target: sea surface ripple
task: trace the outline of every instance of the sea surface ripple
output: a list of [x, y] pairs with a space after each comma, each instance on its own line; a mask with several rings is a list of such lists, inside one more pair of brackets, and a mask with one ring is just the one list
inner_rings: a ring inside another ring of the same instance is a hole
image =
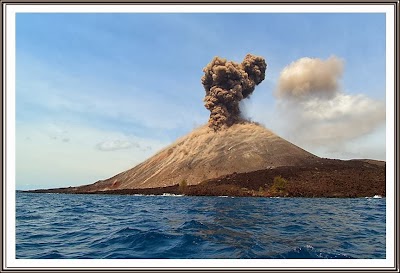
[[209, 258], [242, 259], [248, 258], [269, 259], [326, 259], [385, 258], [385, 221], [386, 200], [361, 198], [349, 199], [307, 198], [246, 198], [216, 197], [96, 195], [38, 194], [17, 192], [16, 205], [16, 258], [41, 259], [141, 259], [190, 258], [205, 259]]

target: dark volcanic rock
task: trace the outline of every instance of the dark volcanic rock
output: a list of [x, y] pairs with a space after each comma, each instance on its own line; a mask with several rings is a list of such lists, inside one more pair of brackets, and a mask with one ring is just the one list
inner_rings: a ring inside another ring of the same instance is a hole
[[[386, 163], [381, 161], [351, 160], [346, 161], [329, 159], [319, 159], [321, 160], [300, 166], [286, 166], [251, 172], [234, 174], [206, 181], [188, 190], [188, 195], [222, 195], [253, 196], [277, 196], [300, 197], [362, 197], [378, 195], [386, 196]], [[271, 191], [275, 178], [280, 176], [287, 181], [284, 191], [279, 193]]]
[[[91, 191], [85, 191], [83, 187], [79, 188], [66, 188], [29, 191], [30, 192], [54, 193], [99, 194], [153, 194], [160, 195], [166, 193], [177, 194], [211, 196], [277, 196], [300, 197], [362, 197], [378, 195], [386, 196], [385, 186], [386, 180], [386, 165], [384, 161], [362, 160], [348, 160], [348, 161], [328, 159], [319, 159], [300, 166], [283, 166], [275, 168], [243, 173], [234, 173], [222, 176], [217, 178], [204, 181], [202, 183], [181, 188], [177, 185], [167, 187], [163, 187], [139, 189], [125, 189], [107, 190]], [[275, 177], [281, 177], [287, 181], [284, 190], [280, 192], [276, 192], [272, 191]]]

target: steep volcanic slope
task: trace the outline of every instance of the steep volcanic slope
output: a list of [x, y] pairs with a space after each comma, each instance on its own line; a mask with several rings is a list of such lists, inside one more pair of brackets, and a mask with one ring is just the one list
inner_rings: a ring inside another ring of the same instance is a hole
[[235, 124], [227, 129], [215, 132], [207, 126], [200, 127], [189, 134], [181, 138], [152, 157], [133, 168], [106, 180], [99, 181], [94, 184], [81, 187], [84, 191], [119, 189], [161, 187], [175, 185], [185, 179], [189, 185], [197, 184], [205, 180], [236, 172], [237, 173], [246, 172], [283, 166], [294, 166], [303, 164], [318, 158], [304, 150], [281, 138], [272, 132], [259, 125], [251, 123], [244, 124]]

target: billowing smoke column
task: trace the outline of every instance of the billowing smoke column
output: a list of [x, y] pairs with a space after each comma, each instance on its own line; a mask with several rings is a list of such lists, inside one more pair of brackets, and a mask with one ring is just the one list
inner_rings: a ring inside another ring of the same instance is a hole
[[204, 100], [206, 108], [211, 112], [208, 125], [216, 131], [228, 127], [241, 120], [240, 114], [239, 103], [242, 99], [247, 98], [251, 95], [257, 85], [263, 81], [265, 77], [265, 73], [267, 65], [264, 58], [257, 56], [247, 54], [241, 64], [236, 63], [216, 56], [203, 70], [205, 74], [201, 80], [206, 92]]

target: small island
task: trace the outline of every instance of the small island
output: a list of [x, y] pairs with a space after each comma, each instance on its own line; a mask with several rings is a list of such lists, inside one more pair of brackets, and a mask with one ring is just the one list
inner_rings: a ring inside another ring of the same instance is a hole
[[248, 98], [264, 79], [267, 65], [263, 57], [248, 54], [240, 64], [216, 56], [203, 70], [204, 74], [201, 80], [206, 93], [204, 100], [205, 106], [211, 113], [207, 124], [196, 129], [179, 139], [150, 158], [131, 169], [118, 174], [108, 179], [98, 181], [92, 184], [76, 187], [34, 190], [26, 192], [41, 193], [106, 194], [146, 194], [150, 195], [175, 194], [183, 194], [189, 196], [241, 196], [264, 197], [357, 197], [386, 196], [386, 163], [382, 161], [363, 159], [344, 160], [321, 158], [299, 147], [280, 137], [273, 132], [257, 123], [246, 120], [241, 113], [239, 106], [241, 100]]
[[194, 196], [224, 196], [247, 197], [313, 197], [346, 198], [381, 196], [386, 196], [385, 186], [386, 163], [382, 161], [368, 160], [351, 160], [347, 161], [327, 159], [320, 159], [311, 164], [302, 166], [285, 166], [245, 173], [235, 173], [212, 179], [207, 180], [195, 185], [187, 185], [187, 181], [183, 180], [178, 184], [164, 187], [129, 189], [116, 189], [102, 190], [93, 184], [84, 186], [53, 189], [46, 189], [26, 191], [32, 193], [55, 193], [78, 194], [106, 194], [129, 195], [139, 194], [146, 195], [169, 195], [167, 194]]

